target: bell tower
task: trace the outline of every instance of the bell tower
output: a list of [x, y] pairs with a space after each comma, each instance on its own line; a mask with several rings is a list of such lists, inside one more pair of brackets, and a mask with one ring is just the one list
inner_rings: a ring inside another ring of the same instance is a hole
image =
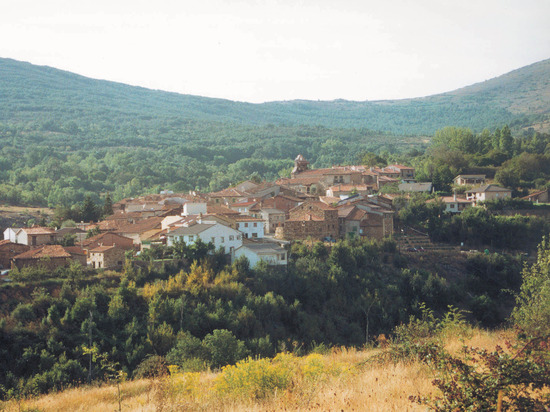
[[309, 163], [300, 153], [296, 158], [294, 162], [295, 164], [294, 168], [291, 173], [292, 177], [294, 178], [296, 174], [298, 174], [307, 170], [308, 170], [308, 167]]

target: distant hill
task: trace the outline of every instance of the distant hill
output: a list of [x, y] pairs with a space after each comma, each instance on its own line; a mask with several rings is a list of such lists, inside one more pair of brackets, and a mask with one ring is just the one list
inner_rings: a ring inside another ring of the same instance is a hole
[[490, 80], [447, 93], [421, 98], [412, 99], [356, 102], [343, 100], [329, 101], [312, 101], [298, 100], [253, 104], [152, 90], [113, 82], [92, 79], [61, 70], [8, 59], [0, 58], [0, 122], [8, 123], [35, 122], [75, 122], [79, 125], [106, 122], [120, 124], [163, 119], [174, 121], [191, 120], [239, 123], [245, 125], [317, 125], [332, 128], [362, 128], [400, 134], [431, 135], [436, 130], [449, 125], [468, 127], [478, 131], [486, 127], [492, 128], [507, 124], [516, 129], [530, 127], [540, 130], [550, 130], [550, 58]]

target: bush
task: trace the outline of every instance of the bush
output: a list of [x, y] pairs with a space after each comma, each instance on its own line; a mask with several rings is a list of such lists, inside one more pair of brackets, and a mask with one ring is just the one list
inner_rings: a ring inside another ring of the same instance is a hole
[[537, 353], [548, 350], [550, 340], [547, 336], [544, 340], [534, 340], [527, 343], [514, 355], [504, 352], [499, 346], [492, 352], [483, 349], [463, 347], [461, 356], [452, 356], [439, 345], [425, 346], [424, 362], [434, 369], [437, 376], [433, 383], [443, 394], [432, 397], [409, 397], [413, 401], [423, 404], [436, 411], [453, 411], [457, 410], [480, 411], [495, 410], [501, 392], [502, 411], [547, 411], [550, 401], [548, 390], [550, 386], [550, 363]]
[[203, 339], [203, 346], [209, 351], [209, 355], [211, 366], [215, 368], [230, 364], [233, 364], [247, 356], [247, 350], [243, 341], [238, 340], [230, 331], [223, 329], [217, 329]]
[[153, 378], [166, 375], [169, 371], [164, 358], [160, 356], [153, 355], [145, 358], [137, 367], [134, 371], [133, 376], [138, 379], [145, 378]]

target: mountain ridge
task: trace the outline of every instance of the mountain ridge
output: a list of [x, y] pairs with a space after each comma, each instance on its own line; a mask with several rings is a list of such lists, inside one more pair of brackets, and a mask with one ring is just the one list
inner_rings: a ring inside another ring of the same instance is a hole
[[329, 101], [289, 100], [260, 103], [238, 102], [220, 98], [205, 97], [153, 89], [105, 80], [94, 79], [48, 66], [40, 66], [7, 58], [0, 58], [0, 122], [13, 122], [52, 118], [64, 121], [87, 122], [88, 118], [100, 116], [105, 120], [143, 118], [150, 116], [239, 123], [254, 125], [317, 125], [333, 128], [364, 128], [400, 134], [432, 134], [436, 130], [448, 125], [467, 127], [477, 130], [497, 127], [507, 123], [516, 128], [534, 127], [541, 130], [548, 129], [550, 113], [550, 59], [543, 60], [494, 78], [445, 93], [422, 97], [394, 100], [354, 101], [339, 99]]

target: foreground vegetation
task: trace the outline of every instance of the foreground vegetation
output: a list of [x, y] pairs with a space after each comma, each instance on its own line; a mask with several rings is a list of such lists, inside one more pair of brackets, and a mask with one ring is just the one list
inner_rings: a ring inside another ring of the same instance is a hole
[[[123, 410], [149, 411], [192, 410], [260, 411], [271, 410], [349, 410], [422, 411], [427, 408], [410, 401], [409, 396], [434, 396], [441, 393], [431, 384], [435, 372], [419, 360], [407, 360], [396, 362], [392, 360], [380, 361], [384, 348], [374, 348], [362, 350], [335, 348], [324, 354], [315, 353], [304, 357], [297, 357], [291, 354], [281, 354], [272, 360], [247, 360], [218, 372], [182, 373], [174, 371], [170, 374], [153, 378], [121, 382], [120, 386], [112, 385], [81, 387], [21, 402], [13, 400], [2, 405], [8, 410], [15, 410], [19, 407], [44, 411], [72, 410], [77, 411], [93, 411], [118, 410], [120, 404]], [[476, 330], [469, 332], [467, 337], [449, 337], [445, 339], [445, 348], [452, 353], [457, 353], [462, 344], [493, 350], [496, 345], [504, 346], [504, 341], [512, 336], [510, 332], [490, 332]]]
[[388, 333], [411, 316], [421, 314], [423, 302], [438, 314], [444, 313], [450, 305], [469, 311], [469, 319], [487, 327], [498, 326], [508, 317], [515, 302], [509, 291], [520, 290], [522, 258], [493, 254], [454, 257], [455, 270], [464, 273], [460, 278], [438, 270], [449, 270], [426, 261], [425, 267], [408, 268], [408, 258], [398, 252], [393, 241], [377, 242], [350, 239], [329, 246], [319, 243], [311, 245], [297, 243], [291, 248], [288, 268], [282, 271], [260, 265], [251, 270], [244, 259], [227, 266], [221, 254], [206, 255], [207, 249], [192, 250], [171, 264], [152, 261], [142, 263], [128, 261], [123, 273], [103, 272], [95, 275], [75, 266], [55, 272], [26, 269], [10, 274], [15, 282], [1, 286], [0, 353], [0, 395], [8, 397], [18, 391], [27, 395], [62, 389], [67, 385], [105, 379], [113, 367], [132, 377], [138, 377], [151, 355], [162, 356], [187, 372], [221, 367], [251, 356], [271, 357], [282, 350], [305, 354], [320, 344], [328, 346], [362, 346], [381, 333]]

